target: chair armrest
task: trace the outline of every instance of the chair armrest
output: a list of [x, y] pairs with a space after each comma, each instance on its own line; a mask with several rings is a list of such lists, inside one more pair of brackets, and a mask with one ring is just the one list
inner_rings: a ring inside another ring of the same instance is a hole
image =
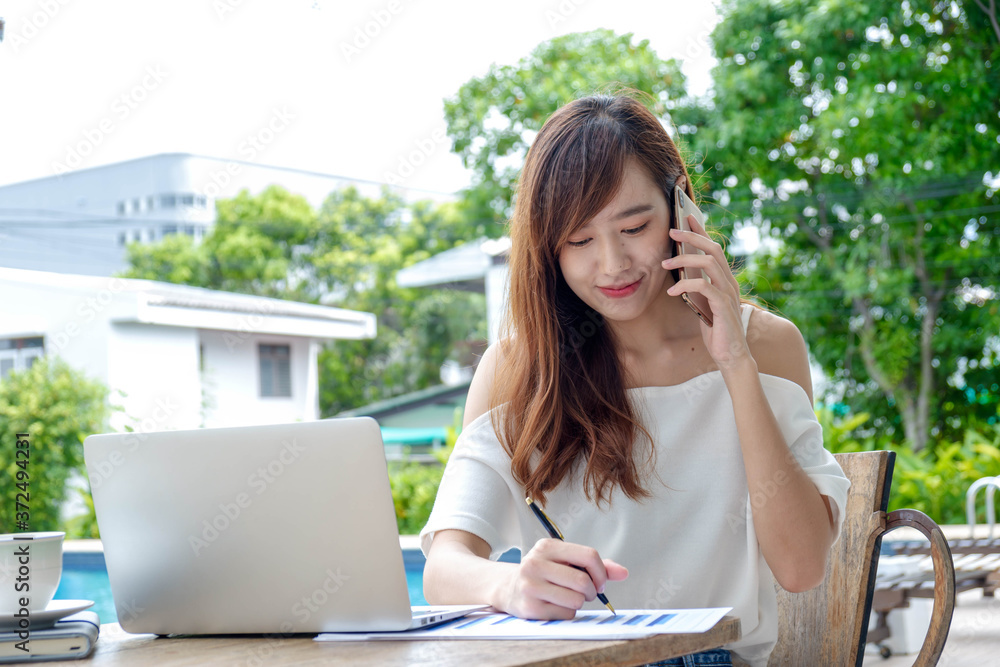
[[930, 667], [937, 664], [941, 656], [949, 632], [955, 605], [955, 575], [954, 564], [948, 543], [939, 526], [925, 514], [919, 511], [910, 509], [902, 509], [888, 513], [882, 535], [902, 526], [907, 526], [917, 529], [930, 541], [934, 575], [934, 593], [932, 614], [926, 637], [914, 663], [914, 667]]

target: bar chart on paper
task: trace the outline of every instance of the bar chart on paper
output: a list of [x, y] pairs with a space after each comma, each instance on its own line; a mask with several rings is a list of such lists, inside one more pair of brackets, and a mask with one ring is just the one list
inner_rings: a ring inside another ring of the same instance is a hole
[[581, 611], [571, 620], [528, 620], [500, 613], [477, 613], [433, 628], [398, 632], [362, 633], [326, 633], [315, 637], [319, 641], [342, 641], [440, 639], [566, 639], [601, 640], [638, 638], [661, 634], [706, 632], [733, 609], [732, 608], [619, 610], [616, 616], [609, 611]]

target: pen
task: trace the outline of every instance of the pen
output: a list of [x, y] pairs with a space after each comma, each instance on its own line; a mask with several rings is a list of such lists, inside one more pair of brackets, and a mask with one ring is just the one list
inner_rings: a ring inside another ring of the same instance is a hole
[[[565, 541], [561, 532], [538, 505], [528, 496], [526, 502], [551, 538]], [[618, 615], [606, 596], [602, 593], [598, 593], [597, 597], [614, 615]], [[585, 568], [575, 565], [571, 565], [576, 569], [586, 572]]]

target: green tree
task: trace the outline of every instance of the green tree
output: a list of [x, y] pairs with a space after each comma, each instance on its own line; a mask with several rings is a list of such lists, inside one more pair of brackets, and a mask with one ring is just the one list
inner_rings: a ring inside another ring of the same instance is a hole
[[128, 249], [130, 266], [124, 277], [152, 279], [243, 293], [336, 306], [377, 314], [379, 332], [374, 340], [336, 341], [327, 345], [320, 355], [320, 408], [325, 416], [438, 383], [439, 366], [453, 354], [454, 342], [474, 337], [485, 338], [485, 305], [483, 296], [461, 292], [402, 289], [395, 284], [396, 271], [467, 240], [472, 232], [462, 202], [439, 204], [423, 201], [409, 205], [387, 188], [377, 197], [365, 197], [353, 186], [332, 192], [316, 212], [304, 198], [273, 185], [255, 196], [244, 190], [233, 199], [217, 201], [218, 219], [201, 244], [184, 235], [169, 235], [157, 244], [131, 244]]
[[291, 193], [273, 184], [256, 196], [242, 190], [235, 198], [216, 201], [217, 221], [201, 243], [196, 243], [189, 235], [171, 234], [154, 244], [130, 243], [126, 254], [131, 267], [123, 273], [123, 277], [157, 280], [262, 296], [308, 300], [314, 294], [304, 275], [302, 246], [317, 235], [316, 213], [305, 198]]
[[[10, 373], [0, 384], [0, 466], [3, 482], [2, 501], [0, 505], [0, 532], [51, 531], [63, 529], [59, 512], [67, 492], [67, 482], [74, 472], [84, 473], [83, 439], [91, 434], [106, 431], [109, 412], [107, 401], [108, 390], [99, 382], [88, 378], [56, 357], [39, 358], [28, 370]], [[19, 500], [26, 508], [16, 505]], [[28, 434], [26, 439], [17, 434]]]
[[846, 401], [857, 411], [873, 414], [875, 427], [902, 433], [917, 452], [936, 434], [960, 437], [964, 419], [995, 417], [999, 394], [995, 376], [998, 352], [1000, 264], [997, 166], [1000, 162], [1000, 37], [993, 3], [847, 0], [807, 1], [727, 0], [712, 38], [718, 60], [711, 99], [692, 117], [699, 130], [689, 139], [704, 161], [714, 223], [726, 232], [743, 225], [755, 226], [778, 250], [757, 260], [747, 274], [751, 287], [800, 326], [818, 362], [844, 391]]
[[675, 61], [660, 59], [645, 40], [635, 43], [632, 34], [618, 35], [609, 30], [569, 34], [542, 43], [527, 57], [514, 66], [493, 65], [485, 76], [473, 79], [462, 86], [455, 97], [445, 101], [445, 115], [454, 150], [473, 173], [471, 186], [462, 195], [469, 220], [475, 223], [475, 236], [499, 237], [504, 233], [503, 224], [510, 216], [512, 192], [531, 141], [548, 117], [563, 104], [610, 84], [620, 84], [649, 93], [654, 97], [662, 113], [684, 94], [684, 77]]
[[122, 277], [151, 280], [205, 287], [211, 286], [209, 275], [210, 260], [202, 246], [195, 244], [191, 236], [183, 234], [173, 234], [164, 237], [160, 242], [151, 245], [133, 241], [127, 246], [126, 257], [130, 268], [122, 273]]
[[372, 340], [332, 342], [321, 356], [320, 397], [324, 414], [333, 414], [365, 404], [439, 383], [439, 367], [453, 352], [455, 342], [472, 338], [485, 338], [485, 299], [482, 295], [463, 292], [399, 288], [394, 275], [400, 269], [461, 243], [462, 216], [457, 212], [458, 205], [433, 206], [424, 202], [407, 210], [399, 198], [385, 191], [380, 199], [363, 198], [353, 187], [331, 193], [318, 214], [323, 237], [316, 243], [313, 263], [318, 281], [325, 281], [325, 289], [341, 296], [337, 305], [378, 314], [378, 335]]

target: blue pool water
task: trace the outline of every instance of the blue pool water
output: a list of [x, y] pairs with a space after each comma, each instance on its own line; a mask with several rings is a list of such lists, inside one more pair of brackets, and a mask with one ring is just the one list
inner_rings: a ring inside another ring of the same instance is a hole
[[[104, 553], [81, 553], [65, 552], [64, 557], [64, 566], [61, 580], [54, 599], [76, 599], [95, 600], [95, 605], [91, 609], [97, 612], [102, 624], [118, 622], [103, 554]], [[411, 605], [427, 605], [422, 589], [423, 556], [419, 553], [404, 552], [404, 562]]]
[[75, 553], [65, 552], [64, 557], [64, 564], [59, 586], [55, 594], [54, 599], [74, 599], [93, 600], [96, 604], [90, 609], [97, 612], [102, 623], [112, 623], [117, 621], [108, 575], [105, 566], [103, 553]]

